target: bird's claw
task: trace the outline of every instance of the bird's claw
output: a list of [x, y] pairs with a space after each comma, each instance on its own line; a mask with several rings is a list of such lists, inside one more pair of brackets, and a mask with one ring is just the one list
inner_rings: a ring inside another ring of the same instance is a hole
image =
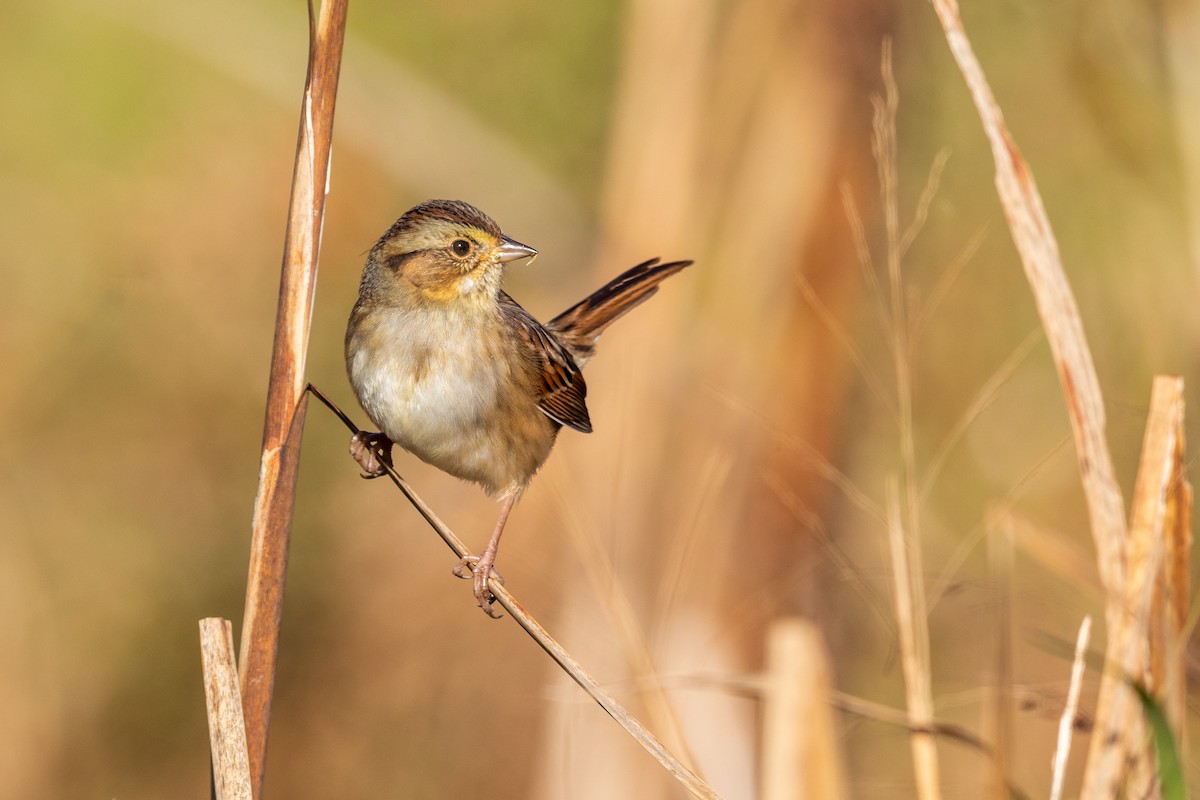
[[495, 556], [489, 558], [486, 552], [483, 556], [472, 555], [463, 557], [452, 571], [455, 576], [464, 579], [471, 579], [473, 583], [474, 594], [482, 610], [490, 617], [498, 619], [502, 616], [493, 606], [495, 598], [488, 586], [488, 578], [493, 579], [503, 586], [505, 582], [503, 576], [491, 566]]
[[351, 438], [349, 449], [350, 454], [355, 460], [363, 471], [362, 478], [371, 479], [383, 476], [388, 472], [388, 467], [392, 466], [392, 443], [384, 433], [368, 433], [364, 431], [360, 431]]

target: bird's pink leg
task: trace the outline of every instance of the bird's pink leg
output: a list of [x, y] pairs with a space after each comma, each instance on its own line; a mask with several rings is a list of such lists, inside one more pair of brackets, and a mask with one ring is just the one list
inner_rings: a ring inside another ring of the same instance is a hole
[[491, 617], [498, 618], [502, 615], [492, 607], [494, 598], [487, 585], [489, 578], [494, 578], [503, 583], [503, 578], [493, 568], [498, 550], [498, 543], [502, 534], [508, 517], [518, 497], [514, 494], [504, 498], [501, 505], [500, 514], [490, 539], [480, 556], [465, 556], [454, 569], [454, 574], [465, 579], [469, 569], [473, 581], [474, 593], [482, 609]]

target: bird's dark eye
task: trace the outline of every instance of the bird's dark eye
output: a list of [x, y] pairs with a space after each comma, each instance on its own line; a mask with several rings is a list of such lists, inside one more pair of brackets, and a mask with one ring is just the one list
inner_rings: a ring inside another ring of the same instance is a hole
[[459, 238], [453, 241], [451, 245], [452, 252], [458, 257], [465, 257], [471, 252], [471, 244], [468, 240]]

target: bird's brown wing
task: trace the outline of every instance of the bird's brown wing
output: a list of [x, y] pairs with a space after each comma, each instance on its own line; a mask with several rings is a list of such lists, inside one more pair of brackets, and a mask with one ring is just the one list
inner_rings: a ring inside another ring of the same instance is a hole
[[582, 373], [565, 346], [506, 293], [500, 292], [499, 307], [514, 334], [523, 354], [536, 375], [539, 409], [551, 419], [563, 425], [585, 433], [593, 432], [585, 401], [587, 388]]
[[660, 282], [692, 264], [690, 260], [662, 263], [656, 258], [642, 263], [624, 272], [584, 299], [550, 321], [545, 326], [571, 353], [576, 363], [582, 366], [592, 357], [595, 344], [601, 333], [613, 322], [656, 293]]

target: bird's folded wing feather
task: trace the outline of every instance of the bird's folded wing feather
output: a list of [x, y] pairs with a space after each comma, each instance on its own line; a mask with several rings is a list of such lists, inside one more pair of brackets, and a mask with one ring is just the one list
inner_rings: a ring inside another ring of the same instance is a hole
[[509, 296], [502, 292], [499, 299], [501, 311], [510, 323], [525, 356], [530, 361], [539, 379], [538, 405], [541, 411], [556, 422], [584, 433], [590, 433], [592, 429], [586, 403], [586, 384], [579, 368], [564, 345]]

